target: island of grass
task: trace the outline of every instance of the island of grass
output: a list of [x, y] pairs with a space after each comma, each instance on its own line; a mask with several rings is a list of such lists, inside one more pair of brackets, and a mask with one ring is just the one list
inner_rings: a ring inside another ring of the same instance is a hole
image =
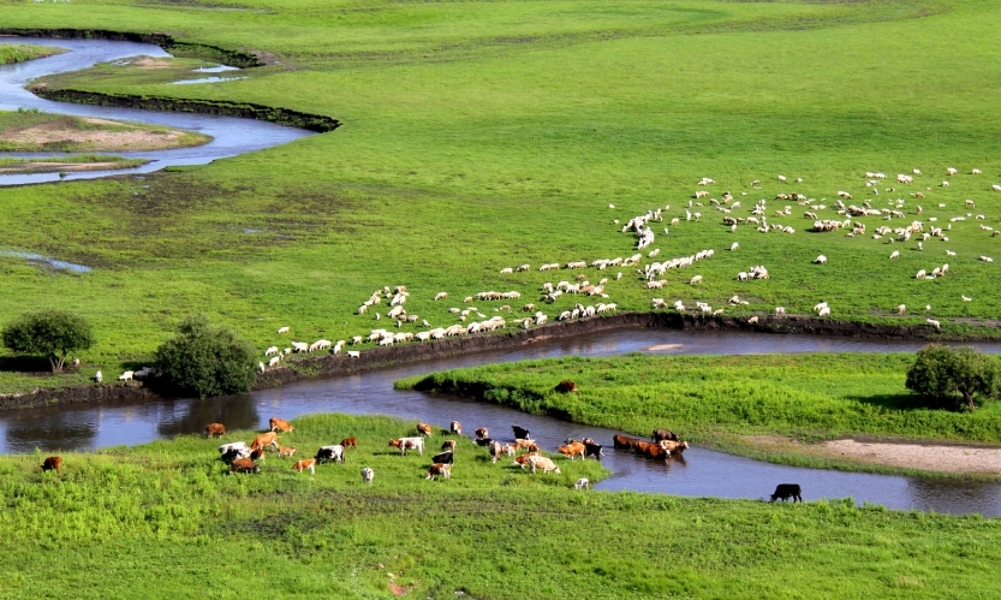
[[62, 53], [66, 51], [65, 49], [53, 47], [39, 46], [27, 44], [0, 44], [0, 65], [12, 64]]
[[[1001, 403], [989, 403], [972, 413], [913, 408], [913, 394], [904, 387], [906, 372], [915, 360], [912, 354], [817, 354], [782, 355], [684, 356], [631, 355], [608, 358], [567, 358], [492, 365], [444, 372], [401, 380], [396, 387], [456, 393], [538, 414], [544, 414], [579, 423], [617, 429], [647, 440], [654, 429], [667, 428], [700, 445], [776, 462], [817, 467], [960, 476], [991, 480], [1001, 479]], [[563, 379], [576, 382], [579, 391], [565, 394], [553, 389]]]
[[[291, 460], [269, 452], [259, 474], [229, 475], [216, 450], [221, 443], [251, 440], [257, 431], [231, 431], [221, 439], [187, 436], [130, 448], [118, 447], [91, 453], [64, 453], [61, 472], [40, 470], [45, 454], [0, 456], [0, 499], [4, 501], [3, 534], [10, 551], [0, 554], [0, 571], [8, 574], [3, 590], [12, 597], [107, 598], [249, 597], [265, 589], [279, 589], [303, 598], [513, 598], [561, 600], [582, 594], [595, 599], [830, 597], [942, 598], [961, 588], [969, 597], [989, 597], [996, 589], [995, 566], [1001, 558], [1001, 520], [891, 511], [878, 506], [855, 507], [850, 499], [778, 505], [758, 501], [685, 498], [629, 492], [576, 491], [571, 484], [580, 475], [597, 482], [606, 474], [597, 461], [571, 461], [556, 456], [562, 475], [534, 475], [503, 461], [493, 465], [484, 449], [460, 437], [451, 480], [428, 481], [429, 454], [401, 456], [387, 440], [415, 433], [414, 423], [385, 417], [314, 415], [295, 419], [295, 431], [281, 435], [281, 445], [299, 448]], [[318, 465], [314, 476], [292, 470], [294, 461], [344, 437], [358, 437], [358, 448], [348, 448], [345, 462]], [[366, 466], [375, 470], [373, 483], [364, 484], [359, 472]]]
[[57, 156], [42, 158], [0, 158], [0, 175], [11, 174], [27, 174], [59, 172], [63, 173], [83, 171], [106, 170], [114, 170], [139, 167], [151, 161], [144, 159], [135, 159], [103, 155], [74, 155], [72, 156]]
[[0, 151], [11, 152], [120, 152], [161, 150], [202, 145], [212, 140], [210, 136], [163, 126], [57, 114], [34, 110], [21, 110], [15, 111], [0, 111]]

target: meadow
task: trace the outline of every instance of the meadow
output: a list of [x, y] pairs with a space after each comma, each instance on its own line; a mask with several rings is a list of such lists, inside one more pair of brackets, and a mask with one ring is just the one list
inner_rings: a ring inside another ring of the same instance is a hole
[[[228, 476], [216, 450], [221, 441], [189, 436], [131, 448], [112, 448], [88, 454], [65, 454], [62, 473], [40, 471], [43, 455], [0, 456], [0, 522], [7, 551], [0, 556], [0, 598], [176, 598], [180, 597], [243, 598], [265, 591], [276, 598], [390, 598], [400, 592], [420, 598], [563, 598], [584, 593], [590, 598], [856, 598], [939, 598], [961, 588], [969, 596], [990, 596], [996, 587], [992, 567], [1001, 557], [1001, 521], [887, 510], [877, 506], [855, 507], [849, 499], [791, 505], [622, 493], [578, 492], [570, 484], [583, 474], [598, 482], [605, 473], [597, 463], [558, 459], [564, 474], [546, 477], [487, 460], [485, 450], [461, 440], [452, 480], [426, 481], [423, 476], [428, 460], [386, 447], [386, 439], [413, 432], [413, 423], [379, 417], [313, 415], [295, 420], [296, 431], [282, 435], [282, 444], [297, 445], [300, 455], [351, 434], [359, 437], [359, 449], [349, 449], [345, 464], [322, 464], [314, 477], [290, 470], [291, 460], [269, 456], [259, 475]], [[371, 486], [362, 483], [358, 470], [369, 465], [377, 472]], [[222, 441], [247, 440], [256, 432], [230, 432]]]
[[[872, 464], [859, 465], [810, 452], [806, 446], [773, 443], [776, 436], [805, 444], [860, 435], [885, 439], [960, 442], [1001, 442], [1001, 403], [990, 401], [972, 413], [915, 408], [912, 393], [904, 387], [907, 369], [915, 362], [912, 354], [806, 354], [718, 356], [663, 356], [634, 354], [607, 358], [566, 358], [491, 365], [414, 377], [396, 382], [396, 387], [456, 393], [570, 421], [621, 430], [646, 439], [654, 429], [667, 428], [700, 445], [784, 463], [852, 469], [873, 469]], [[579, 392], [567, 394], [554, 391], [556, 383], [570, 379], [579, 386]]]
[[[834, 319], [924, 325], [926, 317], [940, 320], [946, 334], [992, 336], [999, 307], [996, 266], [976, 257], [995, 254], [1000, 240], [979, 226], [998, 228], [1001, 174], [996, 142], [1001, 125], [994, 103], [999, 62], [993, 25], [1001, 8], [983, 0], [752, 3], [703, 1], [377, 3], [364, 0], [189, 3], [182, 7], [118, 0], [28, 4], [6, 0], [0, 26], [88, 28], [167, 32], [182, 41], [258, 53], [269, 66], [242, 70], [247, 80], [176, 87], [134, 64], [53, 78], [52, 84], [105, 93], [252, 102], [338, 118], [343, 127], [255, 154], [150, 175], [3, 190], [0, 212], [10, 248], [94, 267], [88, 274], [54, 271], [7, 258], [0, 260], [0, 280], [8, 298], [0, 308], [0, 323], [33, 308], [50, 306], [80, 312], [95, 324], [99, 344], [82, 355], [84, 371], [62, 377], [10, 373], [13, 360], [1, 360], [0, 392], [62, 384], [141, 363], [187, 314], [199, 311], [236, 328], [262, 348], [287, 342], [273, 332], [290, 324], [294, 340], [343, 339], [385, 324], [355, 310], [377, 287], [406, 285], [412, 293], [406, 309], [437, 326], [456, 322], [447, 310], [478, 290], [517, 290], [530, 302], [543, 282], [573, 277], [536, 271], [540, 263], [631, 256], [637, 239], [619, 230], [629, 218], [668, 205], [665, 223], [656, 223], [658, 261], [714, 248], [715, 258], [667, 274], [664, 288], [649, 291], [634, 270], [584, 273], [592, 282], [609, 275], [606, 293], [623, 310], [650, 311], [652, 297], [706, 302], [720, 309], [735, 293], [750, 304], [726, 307], [726, 314], [766, 315], [777, 306], [806, 315], [819, 300], [829, 301]], [[864, 236], [810, 233], [803, 205], [773, 199], [779, 193], [797, 192], [828, 206], [821, 218], [832, 216], [836, 191], [846, 191], [878, 208], [901, 207], [905, 219], [856, 218], [869, 228]], [[728, 190], [744, 205], [732, 214], [743, 217], [764, 197], [770, 221], [796, 228], [796, 234], [762, 233], [745, 224], [733, 234], [710, 205], [687, 207], [701, 177], [713, 177], [712, 198]], [[903, 226], [918, 218], [942, 226], [969, 212], [949, 230], [949, 239], [892, 244], [870, 237], [878, 225]], [[772, 279], [738, 283], [736, 273], [765, 264]], [[913, 275], [949, 262], [949, 275], [929, 282]], [[886, 171], [877, 196], [864, 184], [866, 171]], [[579, 299], [566, 296], [544, 309], [551, 319]], [[921, 169], [913, 184], [895, 185], [893, 176]], [[501, 268], [532, 264], [529, 272], [500, 275]], [[438, 291], [449, 291], [450, 302], [432, 302]], [[702, 213], [699, 221], [685, 221], [685, 209]], [[485, 303], [479, 309], [489, 315], [502, 303]], [[819, 253], [829, 257], [826, 265], [810, 264]], [[788, 204], [791, 215], [773, 217]], [[687, 284], [698, 273], [704, 285]]]
[[31, 45], [16, 44], [0, 45], [0, 65], [12, 64], [46, 56], [62, 52], [61, 49]]

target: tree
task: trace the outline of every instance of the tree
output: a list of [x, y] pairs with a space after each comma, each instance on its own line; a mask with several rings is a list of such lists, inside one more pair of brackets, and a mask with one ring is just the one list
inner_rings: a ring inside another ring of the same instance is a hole
[[160, 377], [179, 392], [193, 394], [202, 398], [227, 394], [244, 393], [250, 390], [256, 380], [255, 361], [256, 353], [252, 344], [229, 327], [211, 325], [207, 316], [200, 314], [190, 316], [180, 324], [177, 335], [160, 346], [155, 355]]
[[53, 372], [63, 371], [66, 356], [71, 352], [78, 350], [86, 350], [95, 344], [96, 340], [88, 322], [80, 316], [64, 311], [49, 310], [23, 315], [17, 320], [7, 325], [2, 332], [3, 345], [17, 354], [42, 355], [48, 358]]
[[999, 376], [999, 364], [996, 358], [985, 355], [970, 347], [951, 348], [932, 344], [919, 351], [914, 365], [907, 372], [906, 387], [932, 401], [939, 406], [950, 408], [963, 407], [971, 412], [975, 409], [977, 402], [996, 396], [1001, 380]]

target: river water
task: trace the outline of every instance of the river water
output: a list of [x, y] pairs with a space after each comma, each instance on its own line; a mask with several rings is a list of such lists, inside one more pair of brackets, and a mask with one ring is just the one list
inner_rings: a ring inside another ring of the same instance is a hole
[[[313, 412], [337, 412], [357, 414], [386, 414], [443, 425], [458, 419], [468, 433], [478, 427], [488, 427], [495, 438], [511, 437], [511, 424], [525, 426], [545, 448], [552, 450], [567, 437], [591, 436], [606, 447], [603, 462], [614, 474], [595, 487], [606, 490], [632, 490], [694, 496], [761, 499], [769, 495], [777, 483], [792, 482], [801, 484], [806, 499], [853, 497], [857, 503], [870, 502], [897, 509], [915, 509], [957, 514], [978, 513], [988, 516], [1001, 515], [1001, 485], [843, 472], [776, 465], [695, 447], [689, 449], [681, 459], [664, 462], [650, 461], [611, 448], [611, 438], [617, 431], [587, 427], [448, 395], [393, 390], [392, 383], [399, 378], [446, 369], [499, 362], [562, 356], [609, 356], [667, 346], [669, 354], [715, 354], [824, 352], [880, 352], [917, 350], [922, 343], [731, 332], [686, 332], [652, 329], [628, 329], [597, 333], [569, 340], [552, 340], [513, 349], [481, 353], [329, 379], [302, 382], [241, 396], [203, 400], [189, 399], [166, 399], [31, 409], [0, 413], [0, 451], [7, 453], [65, 450], [88, 450], [117, 445], [130, 445], [186, 434], [201, 434], [206, 424], [219, 421], [231, 428], [263, 429], [272, 415], [288, 419]], [[1000, 344], [980, 344], [982, 351], [1001, 353]]]
[[[568, 437], [588, 436], [607, 446], [603, 462], [614, 474], [595, 487], [606, 490], [624, 490], [729, 498], [766, 498], [778, 482], [800, 483], [806, 499], [850, 497], [896, 509], [915, 509], [957, 514], [1001, 515], [1001, 484], [932, 481], [916, 478], [831, 471], [774, 465], [695, 447], [688, 450], [682, 458], [661, 462], [645, 460], [611, 448], [611, 437], [617, 432], [523, 414], [508, 408], [442, 395], [393, 391], [392, 381], [411, 375], [488, 363], [561, 356], [606, 356], [634, 352], [713, 354], [821, 352], [884, 352], [917, 350], [922, 343], [731, 332], [684, 332], [648, 329], [626, 329], [597, 333], [568, 340], [553, 340], [514, 349], [488, 352], [317, 381], [303, 382], [243, 396], [211, 399], [165, 399], [40, 408], [0, 413], [0, 452], [11, 453], [91, 450], [118, 445], [131, 445], [187, 434], [200, 434], [207, 423], [219, 421], [231, 428], [261, 429], [273, 415], [288, 419], [314, 412], [385, 414], [440, 424], [461, 420], [467, 431], [487, 426], [497, 438], [510, 436], [512, 423], [528, 428], [544, 447], [551, 449]], [[131, 172], [149, 172], [170, 165], [193, 165], [286, 143], [312, 133], [252, 120], [182, 113], [166, 113], [50, 102], [28, 93], [23, 86], [33, 78], [137, 55], [169, 56], [157, 46], [125, 42], [0, 38], [0, 43], [16, 42], [65, 47], [73, 52], [0, 68], [0, 110], [29, 108], [75, 115], [148, 122], [202, 132], [214, 137], [214, 142], [195, 148], [124, 154], [155, 161]], [[22, 176], [0, 176], [0, 186], [59, 180], [57, 173]], [[101, 177], [108, 172], [70, 173], [65, 179]], [[1001, 353], [1000, 344], [982, 344], [983, 351]]]
[[[37, 109], [46, 112], [151, 123], [194, 131], [211, 136], [214, 141], [198, 147], [142, 152], [111, 152], [107, 153], [132, 158], [143, 158], [153, 161], [143, 166], [123, 171], [96, 171], [67, 173], [63, 180], [98, 178], [113, 174], [153, 172], [170, 166], [206, 164], [215, 160], [272, 147], [314, 134], [313, 132], [256, 120], [178, 112], [163, 112], [70, 104], [42, 99], [24, 89], [32, 79], [56, 73], [84, 69], [100, 62], [109, 62], [135, 56], [166, 57], [171, 56], [156, 45], [117, 41], [0, 37], [0, 43], [19, 43], [67, 48], [70, 52], [54, 56], [0, 67], [0, 110]], [[58, 173], [23, 175], [0, 175], [0, 186], [48, 182], [61, 180]], [[0, 157], [41, 157], [59, 155], [51, 153], [0, 153]]]

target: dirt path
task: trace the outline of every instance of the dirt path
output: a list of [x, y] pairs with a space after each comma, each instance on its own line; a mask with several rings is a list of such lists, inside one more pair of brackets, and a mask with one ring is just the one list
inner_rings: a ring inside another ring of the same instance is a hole
[[820, 445], [828, 453], [844, 458], [865, 462], [915, 469], [953, 473], [990, 473], [1001, 474], [1001, 448], [958, 445], [939, 445], [908, 443], [864, 442], [851, 439], [826, 442]]

